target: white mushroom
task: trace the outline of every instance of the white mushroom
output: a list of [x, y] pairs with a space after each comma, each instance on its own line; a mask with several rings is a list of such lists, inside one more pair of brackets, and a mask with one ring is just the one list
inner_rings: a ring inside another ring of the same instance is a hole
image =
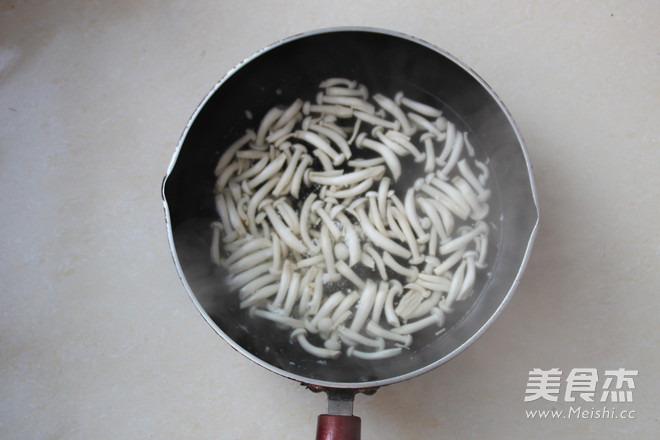
[[269, 132], [269, 133], [265, 139], [267, 143], [272, 144], [279, 147], [282, 149], [281, 145], [285, 143], [289, 138], [291, 134], [293, 129], [298, 121], [296, 118], [290, 120], [283, 126], [274, 131]]
[[272, 264], [273, 248], [267, 247], [250, 254], [242, 258], [229, 266], [228, 270], [232, 273], [240, 273], [249, 269], [253, 268], [264, 261], [268, 261], [269, 265]]
[[423, 198], [419, 198], [417, 202], [428, 217], [430, 219], [433, 226], [431, 233], [438, 236], [441, 242], [448, 240], [449, 236], [448, 235], [445, 227], [437, 211], [431, 203], [427, 199]]
[[215, 184], [214, 191], [219, 194], [225, 187], [227, 183], [234, 173], [236, 173], [239, 168], [240, 164], [239, 162], [233, 162], [224, 168], [218, 177]]
[[368, 168], [348, 173], [341, 173], [338, 175], [329, 175], [323, 172], [309, 172], [309, 181], [314, 184], [333, 186], [333, 185], [342, 186], [353, 185], [369, 178], [379, 179], [385, 174], [385, 168], [382, 166], [377, 166], [372, 168]]
[[344, 261], [340, 260], [335, 263], [335, 269], [343, 276], [348, 280], [352, 282], [354, 285], [360, 289], [362, 289], [365, 287], [365, 283]]
[[353, 225], [345, 214], [341, 213], [336, 216], [343, 226], [343, 232], [349, 253], [349, 267], [352, 267], [360, 261], [362, 252], [359, 235]]
[[327, 137], [338, 146], [340, 150], [343, 154], [346, 159], [350, 159], [352, 155], [352, 151], [344, 137], [333, 130], [324, 126], [316, 124], [311, 124], [309, 129]]
[[247, 182], [247, 186], [252, 189], [271, 178], [280, 171], [287, 159], [285, 154], [281, 153], [276, 159], [272, 161], [263, 169], [261, 173], [257, 175]]
[[438, 308], [434, 308], [429, 316], [413, 322], [392, 329], [393, 332], [401, 334], [410, 334], [415, 333], [431, 325], [435, 324], [441, 327], [443, 324], [444, 326], [445, 318], [444, 312]]
[[407, 118], [420, 128], [427, 131], [427, 133], [431, 133], [438, 141], [443, 141], [446, 137], [446, 133], [441, 131], [439, 128], [430, 121], [419, 115], [414, 113], [407, 113]]
[[424, 299], [424, 293], [418, 290], [408, 289], [403, 295], [399, 301], [395, 309], [395, 313], [402, 319], [406, 321], [411, 317], [414, 312]]
[[452, 277], [450, 287], [446, 297], [446, 304], [451, 307], [457, 299], [464, 281], [465, 271], [467, 264], [465, 260], [462, 260]]
[[364, 287], [361, 292], [356, 311], [353, 319], [350, 325], [349, 329], [354, 332], [360, 331], [365, 324], [371, 312], [375, 302], [378, 289], [376, 283], [371, 280], [367, 280]]
[[326, 272], [330, 275], [334, 275], [336, 273], [335, 266], [335, 262], [333, 244], [331, 236], [330, 238], [330, 233], [326, 225], [323, 225], [321, 229], [321, 240], [320, 245], [322, 254], [324, 258]]
[[321, 104], [334, 104], [349, 107], [353, 109], [360, 110], [367, 113], [375, 113], [375, 106], [365, 100], [358, 97], [344, 96], [335, 96], [321, 95]]
[[291, 181], [290, 189], [290, 193], [296, 200], [299, 196], [300, 189], [303, 176], [308, 167], [313, 161], [310, 155], [303, 155]]
[[479, 235], [487, 231], [488, 227], [484, 222], [478, 222], [473, 229], [450, 241], [440, 245], [440, 253], [443, 255], [453, 252], [465, 246]]
[[314, 280], [316, 276], [321, 270], [317, 267], [311, 267], [310, 269], [305, 271], [301, 279], [299, 288], [300, 292], [300, 296], [298, 302], [298, 307], [297, 312], [298, 316], [304, 316], [307, 311], [311, 307], [315, 288]]
[[330, 96], [355, 96], [360, 97], [365, 101], [368, 97], [368, 92], [366, 86], [362, 85], [357, 85], [357, 88], [355, 85], [352, 87], [330, 86], [325, 88], [324, 93]]
[[458, 249], [442, 261], [442, 263], [434, 268], [433, 273], [439, 276], [444, 274], [448, 272], [457, 262], [461, 260], [465, 251], [465, 247]]
[[319, 86], [321, 88], [326, 88], [338, 86], [344, 86], [350, 88], [355, 88], [359, 84], [355, 80], [351, 80], [346, 78], [338, 77], [331, 77], [333, 78], [328, 78], [322, 81]]
[[273, 107], [267, 112], [261, 121], [256, 135], [255, 144], [256, 148], [265, 148], [265, 138], [268, 131], [271, 127], [283, 113], [281, 109], [277, 107]]
[[401, 283], [397, 280], [390, 280], [390, 288], [387, 295], [385, 306], [385, 313], [386, 319], [389, 324], [394, 327], [398, 327], [400, 325], [398, 317], [395, 311], [394, 304], [394, 298], [403, 293], [403, 287]]
[[378, 104], [382, 108], [387, 112], [391, 114], [401, 125], [404, 134], [411, 135], [414, 131], [414, 130], [403, 112], [399, 106], [394, 101], [387, 97], [381, 94], [376, 94], [372, 97]]
[[371, 316], [371, 322], [379, 322], [384, 309], [386, 300], [388, 292], [388, 284], [385, 280], [381, 280], [378, 284], [376, 295], [373, 306]]
[[431, 133], [425, 133], [420, 137], [420, 141], [424, 142], [425, 153], [426, 161], [425, 159], [424, 172], [427, 173], [431, 173], [435, 168], [435, 153], [433, 139]]
[[473, 146], [469, 140], [467, 132], [463, 132], [463, 137], [466, 149], [469, 157], [473, 157], [475, 154], [475, 150]]
[[286, 315], [291, 315], [292, 310], [298, 300], [300, 295], [301, 277], [300, 272], [294, 271], [291, 278], [284, 305], [282, 309], [282, 313]]
[[439, 176], [448, 177], [450, 173], [458, 161], [462, 152], [464, 143], [463, 138], [460, 134], [456, 136], [454, 144], [452, 147], [451, 152], [447, 161], [443, 168], [438, 172]]
[[239, 299], [243, 300], [257, 292], [261, 287], [272, 284], [279, 279], [279, 276], [271, 273], [267, 271], [267, 272], [260, 276], [254, 279], [243, 286], [239, 288]]
[[329, 197], [340, 199], [347, 199], [356, 197], [361, 195], [367, 191], [372, 187], [374, 183], [374, 179], [368, 178], [360, 183], [346, 189], [340, 190], [330, 190], [325, 194]]
[[229, 277], [227, 281], [229, 289], [233, 290], [238, 289], [246, 285], [260, 276], [269, 272], [270, 262], [264, 262], [266, 263], [259, 264], [244, 270]]
[[442, 111], [438, 109], [423, 103], [411, 99], [406, 97], [401, 90], [395, 94], [394, 100], [397, 104], [402, 105], [424, 116], [435, 118], [442, 116]]
[[301, 110], [304, 102], [300, 99], [296, 99], [286, 110], [284, 110], [276, 122], [272, 124], [272, 129], [276, 130], [288, 124], [295, 119], [296, 115], [298, 115]]
[[330, 114], [335, 116], [339, 118], [349, 118], [353, 116], [353, 110], [348, 107], [337, 105], [326, 105], [312, 104], [306, 101], [303, 106], [303, 114], [316, 113], [326, 114], [324, 115]]
[[341, 304], [345, 297], [344, 292], [338, 291], [328, 297], [322, 305], [314, 317], [310, 320], [311, 328], [318, 329], [319, 322], [325, 318], [329, 318], [332, 323], [330, 316], [334, 309]]
[[477, 199], [482, 202], [484, 202], [489, 199], [490, 194], [490, 190], [485, 189], [484, 187], [475, 175], [465, 159], [461, 159], [457, 164], [459, 170], [464, 179], [469, 183], [477, 194]]
[[385, 342], [383, 338], [379, 338], [373, 339], [365, 336], [344, 326], [339, 326], [337, 329], [337, 334], [346, 345], [351, 346], [362, 345], [368, 347], [375, 348], [381, 350], [385, 348]]
[[[241, 182], [244, 180], [249, 179], [255, 176], [261, 172], [266, 166], [270, 162], [270, 158], [265, 153], [259, 160], [259, 161], [254, 164], [249, 168], [243, 172], [232, 179], [236, 182]], [[263, 150], [261, 153], [263, 154]]]
[[376, 152], [384, 159], [393, 176], [394, 180], [397, 181], [401, 175], [401, 164], [395, 153], [393, 152], [383, 144], [377, 141], [367, 138], [365, 133], [360, 133], [357, 137], [355, 141], [358, 148], [367, 148]]
[[325, 227], [327, 227], [332, 236], [334, 240], [339, 240], [341, 236], [341, 232], [340, 230], [324, 207], [324, 201], [317, 201], [313, 202], [311, 209], [323, 222]]
[[367, 325], [366, 329], [367, 333], [377, 337], [394, 341], [399, 343], [406, 347], [410, 346], [412, 344], [413, 340], [412, 336], [409, 334], [404, 335], [396, 333], [390, 330], [385, 329], [378, 325], [376, 321], [372, 320]]
[[301, 328], [304, 326], [303, 321], [298, 319], [292, 318], [288, 316], [276, 313], [261, 309], [254, 309], [253, 314], [258, 317], [270, 320], [282, 325], [293, 328]]
[[431, 177], [429, 180], [432, 185], [439, 189], [463, 212], [465, 216], [469, 215], [471, 211], [471, 207], [463, 194], [454, 186], [439, 178], [435, 177]]
[[410, 250], [412, 254], [412, 258], [409, 262], [414, 265], [420, 264], [424, 261], [424, 257], [421, 255], [419, 247], [409, 222], [405, 215], [395, 207], [390, 209], [390, 210], [396, 222], [403, 233], [408, 244]]
[[391, 181], [390, 178], [385, 176], [381, 178], [378, 187], [378, 210], [382, 219], [386, 217], [387, 200]]
[[463, 179], [459, 177], [456, 177], [451, 181], [461, 194], [469, 206], [471, 210], [470, 218], [474, 220], [482, 220], [489, 214], [489, 208], [488, 204], [479, 201], [477, 195], [469, 184]]
[[465, 257], [466, 267], [463, 282], [457, 296], [456, 300], [463, 300], [470, 295], [475, 282], [476, 274], [476, 270], [474, 256], [469, 255]]
[[489, 176], [489, 170], [486, 164], [478, 160], [475, 160], [474, 163], [476, 167], [480, 169], [481, 173], [478, 177], [478, 181], [483, 185], [485, 185], [485, 183]]
[[475, 264], [478, 269], [483, 269], [487, 266], [485, 261], [487, 256], [488, 244], [488, 234], [484, 233], [476, 237], [475, 240], [479, 254], [477, 262]]
[[405, 150], [412, 154], [414, 158], [415, 162], [419, 163], [425, 160], [426, 157], [424, 153], [420, 152], [416, 146], [410, 141], [410, 137], [403, 133], [396, 131], [390, 130], [385, 134], [385, 138], [389, 139], [401, 146]]
[[279, 288], [279, 283], [274, 283], [262, 287], [257, 290], [251, 295], [241, 301], [239, 305], [241, 309], [252, 307], [265, 301], [270, 297], [276, 294]]
[[418, 242], [421, 244], [425, 243], [429, 240], [430, 236], [425, 230], [422, 226], [415, 206], [416, 194], [414, 188], [409, 188], [406, 192], [404, 200], [404, 209], [411, 226], [416, 233]]
[[394, 241], [380, 233], [376, 229], [370, 222], [364, 208], [363, 204], [359, 204], [356, 208], [361, 227], [364, 232], [375, 245], [405, 259], [409, 259], [412, 255], [410, 251]]
[[388, 276], [382, 256], [378, 252], [377, 250], [373, 248], [369, 243], [364, 246], [364, 251], [373, 259], [375, 266], [382, 280], [388, 280]]
[[354, 349], [354, 347], [349, 347], [347, 351], [347, 355], [367, 360], [373, 360], [384, 359], [397, 356], [403, 351], [400, 347], [394, 348], [385, 349], [371, 352], [367, 352], [359, 350]]
[[306, 331], [302, 329], [297, 329], [292, 332], [291, 337], [296, 339], [300, 346], [305, 350], [311, 354], [317, 357], [325, 359], [330, 358], [330, 359], [335, 358], [339, 356], [340, 352], [339, 350], [331, 350], [324, 348], [318, 347], [312, 344], [307, 340], [305, 335]]
[[372, 113], [368, 113], [361, 111], [357, 110], [353, 113], [355, 117], [367, 123], [380, 127], [390, 129], [397, 130], [401, 127], [399, 121], [390, 121], [386, 119], [379, 117]]
[[295, 144], [292, 148], [295, 150], [291, 158], [288, 162], [287, 166], [280, 179], [277, 185], [273, 191], [273, 195], [280, 196], [284, 194], [289, 192], [290, 188], [290, 184], [302, 154], [307, 152], [307, 150], [304, 146], [299, 144]]
[[[369, 201], [369, 209], [368, 213], [369, 219], [374, 226], [379, 232], [385, 236], [391, 237], [392, 236], [385, 226], [385, 220], [381, 216], [379, 208], [377, 204], [377, 194], [373, 191], [369, 191], [366, 195]], [[386, 209], [386, 215], [387, 213], [387, 207]]]
[[[306, 246], [302, 243], [284, 223], [270, 203], [266, 203], [263, 207], [271, 224], [283, 242], [291, 249], [302, 254], [307, 250]], [[264, 202], [271, 202], [268, 199]]]
[[215, 175], [219, 176], [220, 174], [233, 159], [235, 154], [238, 150], [244, 146], [249, 142], [255, 140], [256, 136], [253, 130], [247, 130], [245, 134], [229, 146], [224, 152], [218, 161], [215, 168]]
[[229, 211], [227, 206], [225, 194], [222, 193], [215, 196], [215, 201], [216, 211], [220, 217], [221, 224], [226, 235], [230, 235], [235, 231], [229, 218]]
[[359, 300], [359, 295], [356, 291], [352, 291], [347, 295], [346, 295], [340, 304], [336, 307], [331, 316], [331, 319], [336, 323], [342, 320], [348, 319], [344, 317], [347, 312], [350, 317], [350, 310], [353, 305]]
[[456, 142], [457, 132], [455, 124], [447, 122], [445, 142], [440, 154], [436, 159], [437, 166], [442, 166], [446, 165], [446, 161], [451, 153]]
[[385, 159], [381, 157], [378, 157], [370, 159], [358, 159], [347, 161], [347, 165], [353, 168], [369, 168], [380, 165], [385, 163]]

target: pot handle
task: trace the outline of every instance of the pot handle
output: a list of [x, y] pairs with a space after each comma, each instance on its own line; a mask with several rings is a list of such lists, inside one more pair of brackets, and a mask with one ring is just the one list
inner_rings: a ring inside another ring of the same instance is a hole
[[361, 432], [361, 420], [358, 416], [350, 415], [323, 414], [318, 417], [317, 425], [316, 440], [360, 440]]
[[328, 398], [327, 409], [327, 414], [322, 414], [318, 416], [316, 440], [360, 440], [361, 424], [361, 419], [353, 414], [353, 403], [356, 390], [348, 389], [344, 390], [334, 389], [325, 389]]

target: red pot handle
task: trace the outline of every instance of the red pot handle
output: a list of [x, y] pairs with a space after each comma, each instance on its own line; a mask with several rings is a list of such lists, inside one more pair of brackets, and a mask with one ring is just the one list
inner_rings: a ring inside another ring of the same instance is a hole
[[323, 414], [318, 416], [316, 440], [360, 440], [361, 426], [361, 420], [359, 417], [350, 415], [337, 415]]

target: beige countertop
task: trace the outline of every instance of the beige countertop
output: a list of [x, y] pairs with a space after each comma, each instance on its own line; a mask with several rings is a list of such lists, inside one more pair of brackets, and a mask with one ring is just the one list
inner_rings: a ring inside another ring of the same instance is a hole
[[[324, 397], [265, 370], [233, 351], [201, 318], [176, 275], [167, 240], [160, 185], [179, 138], [193, 110], [215, 83], [235, 64], [270, 43], [299, 32], [332, 26], [355, 25], [380, 27], [411, 34], [449, 51], [477, 71], [506, 103], [522, 131], [534, 169], [542, 213], [539, 233], [525, 276], [510, 304], [486, 334], [456, 359], [422, 376], [356, 399], [355, 411], [363, 420], [363, 439], [459, 439], [656, 438], [660, 403], [659, 313], [660, 161], [660, 8], [655, 1], [514, 1], [376, 2], [342, 1], [234, 2], [226, 1], [168, 2], [4, 1], [0, 3], [0, 245], [0, 439], [202, 439], [313, 438], [317, 415], [325, 410]], [[606, 370], [637, 370], [631, 402], [546, 401], [524, 402], [530, 370], [561, 368], [564, 380], [575, 368], [595, 368], [603, 381]], [[570, 409], [578, 406], [590, 411], [608, 408], [635, 418], [572, 417], [546, 420], [526, 415], [530, 409]]]

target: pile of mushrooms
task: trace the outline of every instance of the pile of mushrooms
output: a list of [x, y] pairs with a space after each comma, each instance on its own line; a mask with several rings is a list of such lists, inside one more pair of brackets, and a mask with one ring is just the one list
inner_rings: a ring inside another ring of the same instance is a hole
[[[238, 294], [241, 308], [247, 309], [250, 317], [272, 320], [306, 351], [320, 358], [336, 358], [342, 354], [367, 359], [382, 359], [397, 355], [413, 343], [413, 334], [433, 325], [441, 334], [447, 313], [452, 313], [454, 303], [470, 296], [478, 270], [485, 268], [489, 228], [485, 220], [489, 210], [488, 165], [478, 160], [466, 133], [458, 130], [438, 109], [398, 93], [391, 99], [379, 93], [370, 98], [366, 86], [345, 78], [331, 78], [321, 82], [315, 102], [298, 99], [287, 106], [276, 106], [266, 113], [255, 130], [249, 129], [223, 152], [216, 166], [215, 201], [219, 218], [212, 223], [211, 260], [229, 273], [226, 288]], [[401, 180], [409, 180], [413, 184], [401, 185]], [[423, 177], [410, 179], [411, 172]]]

